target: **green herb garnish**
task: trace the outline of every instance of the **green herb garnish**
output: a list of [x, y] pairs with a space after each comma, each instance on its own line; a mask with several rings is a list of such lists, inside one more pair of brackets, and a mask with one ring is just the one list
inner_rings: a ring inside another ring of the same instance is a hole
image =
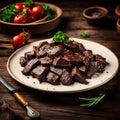
[[97, 105], [105, 96], [105, 94], [101, 93], [96, 97], [92, 98], [78, 98], [81, 100], [87, 103], [81, 104], [80, 105], [80, 106], [85, 107], [89, 107]]
[[25, 4], [28, 4], [26, 5], [30, 6], [34, 5], [35, 0], [24, 0]]
[[56, 42], [69, 42], [70, 40], [68, 36], [64, 33], [62, 31], [58, 31], [53, 37], [53, 41]]
[[89, 38], [90, 36], [88, 33], [84, 32], [80, 35], [82, 38]]
[[43, 51], [47, 48], [44, 46], [42, 46], [41, 49]]
[[16, 14], [17, 12], [18, 14], [18, 11], [15, 7], [14, 5], [11, 5], [7, 6], [5, 10], [4, 9], [2, 13], [0, 13], [0, 18], [2, 21], [9, 22], [13, 22], [14, 17]]
[[45, 5], [43, 5], [43, 7], [45, 11], [46, 15], [48, 18], [48, 20], [54, 19], [57, 15], [55, 10], [51, 9], [49, 6]]
[[72, 44], [78, 44], [78, 42], [76, 41], [72, 41]]

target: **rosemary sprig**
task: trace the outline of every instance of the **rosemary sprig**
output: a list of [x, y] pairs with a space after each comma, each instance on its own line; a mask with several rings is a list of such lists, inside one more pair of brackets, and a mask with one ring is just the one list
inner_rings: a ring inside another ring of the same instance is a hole
[[104, 93], [100, 93], [97, 97], [89, 98], [82, 98], [80, 97], [79, 99], [85, 102], [87, 103], [80, 104], [80, 106], [85, 107], [89, 107], [97, 105], [105, 96], [105, 94]]

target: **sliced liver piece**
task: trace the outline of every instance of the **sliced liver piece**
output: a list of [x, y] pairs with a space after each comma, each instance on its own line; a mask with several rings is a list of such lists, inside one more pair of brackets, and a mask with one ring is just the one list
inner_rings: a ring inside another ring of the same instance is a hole
[[77, 67], [75, 66], [72, 70], [72, 72], [71, 73], [73, 78], [77, 80], [77, 81], [81, 83], [88, 84], [88, 81], [87, 83], [85, 75], [81, 73]]
[[89, 56], [93, 55], [93, 52], [90, 50], [86, 50], [82, 53], [84, 54], [82, 55]]
[[60, 45], [56, 45], [58, 46], [54, 46], [49, 49], [48, 49], [47, 53], [49, 57], [54, 58], [61, 54], [62, 50], [63, 52], [63, 47]]
[[58, 57], [57, 56], [54, 60], [52, 64], [53, 64], [53, 66], [62, 68], [66, 68], [71, 66], [70, 61], [69, 61], [63, 57], [61, 56]]
[[63, 85], [69, 85], [73, 84], [73, 81], [71, 75], [68, 71], [64, 71], [62, 75], [61, 76], [60, 80]]
[[68, 61], [71, 61], [69, 62], [73, 65], [76, 65], [80, 63], [81, 61], [82, 63], [82, 55], [81, 55], [77, 53], [73, 53], [75, 54], [70, 54], [72, 55], [68, 54], [64, 56]]
[[27, 62], [26, 58], [22, 56], [22, 58], [21, 56], [19, 61], [21, 66], [24, 67], [26, 66]]
[[30, 51], [25, 53], [25, 58], [28, 60], [35, 58], [35, 54], [34, 50]]
[[50, 57], [47, 56], [39, 59], [42, 65], [48, 65], [52, 64], [52, 60], [53, 61]]
[[48, 67], [38, 66], [32, 70], [31, 75], [36, 78], [37, 78], [41, 81], [44, 76], [45, 76], [48, 71]]
[[38, 46], [38, 48], [40, 48], [44, 45], [50, 44], [46, 41], [43, 42], [40, 42]]
[[65, 47], [73, 52], [79, 52], [79, 45], [78, 44], [68, 43], [63, 43]]
[[90, 78], [97, 72], [99, 64], [99, 62], [94, 62], [92, 61], [89, 66], [88, 72], [87, 73], [87, 77]]
[[46, 44], [40, 47], [38, 53], [37, 51], [37, 56], [38, 58], [43, 57], [47, 55], [48, 48], [50, 48], [50, 45], [48, 44]]
[[46, 81], [54, 85], [58, 85], [60, 81], [59, 78], [59, 76], [54, 73], [51, 72], [50, 71], [46, 77]]
[[60, 76], [62, 75], [62, 74], [65, 70], [66, 69], [60, 68], [56, 68], [53, 66], [51, 66], [50, 69], [50, 71]]
[[22, 71], [23, 74], [25, 75], [29, 75], [31, 73], [32, 69], [33, 69], [38, 65], [39, 65], [40, 62], [39, 61], [36, 57], [35, 59], [31, 59], [27, 64]]
[[86, 50], [83, 44], [81, 43], [79, 43], [78, 47], [79, 45], [79, 52], [82, 53]]

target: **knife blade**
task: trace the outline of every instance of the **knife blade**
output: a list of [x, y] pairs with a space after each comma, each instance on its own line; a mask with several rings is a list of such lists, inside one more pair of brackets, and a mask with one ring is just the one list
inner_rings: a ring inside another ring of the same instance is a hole
[[11, 92], [17, 91], [14, 89], [16, 88], [14, 88], [8, 83], [0, 76], [0, 82]]
[[15, 88], [11, 86], [8, 82], [6, 82], [4, 78], [0, 76], [0, 82], [11, 92], [20, 103], [24, 106], [26, 106], [28, 103], [23, 96], [19, 94]]

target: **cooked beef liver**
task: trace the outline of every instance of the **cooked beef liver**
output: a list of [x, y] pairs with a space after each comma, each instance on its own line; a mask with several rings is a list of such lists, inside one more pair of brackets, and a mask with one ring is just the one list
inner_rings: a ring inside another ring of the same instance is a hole
[[50, 84], [57, 85], [61, 83], [61, 84], [66, 85], [70, 85], [77, 81], [80, 83], [84, 84], [88, 84], [89, 83], [85, 80], [88, 78], [91, 79], [94, 74], [104, 72], [106, 65], [108, 65], [105, 58], [101, 55], [97, 54], [93, 54], [92, 50], [90, 50], [86, 49], [82, 43], [78, 43], [74, 41], [59, 43], [61, 42], [55, 42], [49, 43], [46, 41], [42, 42], [40, 42], [38, 46], [33, 46], [33, 50], [25, 53], [24, 56], [20, 57], [20, 65], [25, 68], [21, 72], [25, 75], [31, 75], [36, 78], [40, 80], [42, 82], [49, 82]]
[[34, 46], [33, 48], [35, 52], [36, 57], [38, 58], [43, 57], [47, 55], [47, 51], [50, 46], [50, 45], [46, 43], [46, 44], [41, 45], [41, 47]]
[[50, 57], [47, 56], [39, 59], [42, 65], [48, 65], [52, 64], [52, 60], [53, 61]]
[[82, 43], [80, 43], [78, 44], [79, 48], [79, 52], [82, 53], [86, 50]]
[[81, 72], [86, 73], [87, 71], [87, 67], [85, 66], [80, 66], [79, 69]]
[[93, 55], [93, 54], [91, 50], [85, 50], [83, 53], [84, 56], [89, 56]]
[[63, 50], [63, 47], [61, 45], [57, 45], [57, 46], [50, 47], [47, 51], [48, 56], [52, 58], [54, 58], [60, 55]]
[[46, 82], [48, 82], [54, 85], [58, 85], [60, 82], [59, 76], [54, 73], [51, 72], [50, 71], [46, 77]]
[[53, 66], [62, 68], [66, 68], [71, 66], [70, 61], [65, 58], [61, 56], [57, 57], [56, 57], [53, 62]]
[[66, 48], [73, 52], [79, 52], [79, 45], [78, 44], [66, 43], [67, 42], [63, 43], [65, 47]]
[[41, 81], [44, 76], [45, 76], [48, 71], [48, 67], [38, 66], [32, 70], [31, 73], [32, 76], [39, 79]]
[[60, 68], [56, 68], [53, 66], [51, 66], [50, 69], [50, 71], [60, 76], [62, 75], [62, 74], [65, 70], [66, 69]]
[[68, 71], [64, 71], [62, 75], [61, 76], [60, 80], [63, 85], [69, 85], [73, 84], [73, 80], [70, 73]]
[[78, 68], [76, 66], [72, 69], [72, 73], [71, 73], [73, 78], [77, 80], [77, 81], [81, 83], [88, 84], [88, 82], [86, 80], [86, 76], [80, 72]]
[[38, 46], [38, 48], [40, 48], [44, 45], [50, 44], [46, 41], [43, 42], [40, 42]]
[[35, 53], [32, 49], [32, 51], [26, 52], [25, 55], [24, 55], [27, 60], [29, 60], [35, 58]]
[[39, 66], [39, 61], [36, 57], [35, 59], [31, 59], [30, 62], [29, 60], [27, 64], [22, 71], [23, 74], [26, 75], [30, 74], [33, 68], [34, 69], [38, 64]]
[[73, 65], [76, 65], [80, 63], [82, 60], [82, 55], [78, 54], [79, 53], [75, 53], [73, 54], [68, 54], [64, 56], [68, 61], [71, 61], [69, 62]]
[[25, 67], [25, 66], [27, 63], [27, 61], [25, 57], [21, 56], [19, 61], [21, 66], [24, 67]]
[[95, 62], [93, 60], [90, 64], [87, 74], [87, 77], [90, 78], [97, 72], [99, 64], [99, 62]]

